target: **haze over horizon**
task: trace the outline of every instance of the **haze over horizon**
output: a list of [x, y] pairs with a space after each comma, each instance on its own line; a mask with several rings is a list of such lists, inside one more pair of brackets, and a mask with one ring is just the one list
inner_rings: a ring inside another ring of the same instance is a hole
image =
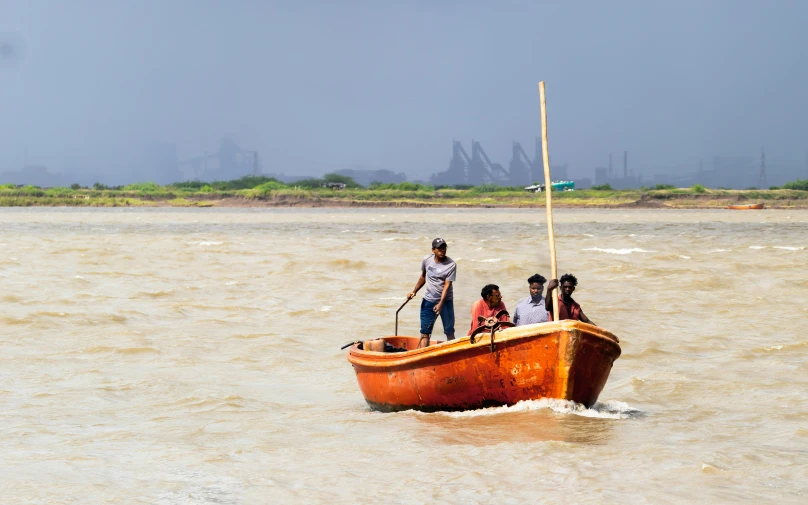
[[619, 165], [623, 149], [630, 152], [631, 167], [650, 173], [695, 171], [701, 158], [707, 166], [714, 155], [758, 157], [763, 146], [771, 162], [805, 163], [808, 98], [804, 82], [808, 81], [808, 35], [802, 26], [808, 17], [808, 3], [795, 0], [768, 2], [745, 0], [686, 1], [672, 3], [629, 1], [615, 3], [505, 2], [284, 2], [187, 0], [130, 2], [74, 1], [68, 3], [10, 1], [0, 5], [0, 40], [13, 40], [18, 52], [0, 62], [0, 172], [20, 169], [25, 161], [59, 172], [74, 167], [93, 173], [126, 174], [139, 170], [140, 153], [158, 141], [176, 144], [180, 160], [215, 150], [224, 135], [261, 154], [264, 173], [317, 175], [358, 165], [407, 173], [411, 179], [424, 179], [448, 166], [453, 138], [468, 146], [478, 139], [492, 159], [506, 165], [515, 139], [530, 152], [540, 129], [537, 81], [547, 81], [552, 162], [568, 163], [572, 175], [591, 177], [594, 167], [607, 165], [610, 151]]

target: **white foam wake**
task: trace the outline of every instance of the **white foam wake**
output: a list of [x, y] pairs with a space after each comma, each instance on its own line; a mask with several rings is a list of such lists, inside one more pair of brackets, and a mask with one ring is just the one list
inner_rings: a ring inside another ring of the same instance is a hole
[[783, 246], [775, 246], [772, 248], [777, 249], [791, 251], [800, 251], [805, 249], [805, 247], [801, 247]]
[[612, 254], [625, 255], [635, 253], [652, 253], [657, 251], [646, 250], [639, 248], [630, 248], [618, 249], [604, 248], [595, 247], [591, 248], [586, 248], [582, 251], [594, 251], [603, 252], [608, 254]]
[[614, 400], [609, 400], [603, 403], [598, 402], [590, 409], [581, 404], [566, 400], [546, 398], [541, 398], [536, 400], [530, 400], [519, 402], [512, 406], [506, 406], [458, 412], [441, 412], [437, 414], [459, 418], [498, 415], [509, 413], [549, 409], [556, 413], [576, 415], [586, 417], [612, 419], [624, 419], [637, 417], [642, 414], [639, 410], [632, 408], [626, 403]]
[[473, 262], [488, 263], [497, 263], [501, 261], [501, 258], [490, 258], [488, 259], [476, 260], [472, 259], [471, 261]]

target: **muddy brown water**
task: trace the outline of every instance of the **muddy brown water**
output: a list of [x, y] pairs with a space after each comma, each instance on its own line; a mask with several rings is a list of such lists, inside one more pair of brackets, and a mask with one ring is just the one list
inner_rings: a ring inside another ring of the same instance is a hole
[[[484, 283], [499, 283], [508, 307], [527, 294], [527, 276], [549, 272], [544, 210], [400, 209], [0, 209], [0, 438], [3, 503], [132, 503], [229, 504], [252, 503], [806, 503], [808, 493], [808, 211], [557, 210], [559, 270], [579, 276], [576, 298], [591, 319], [620, 336], [623, 352], [597, 405], [590, 409], [549, 399], [466, 413], [375, 413], [366, 408], [341, 343], [393, 333], [395, 310], [417, 279], [419, 265], [435, 235], [445, 238], [458, 267], [455, 300], [458, 333], [469, 327], [469, 309]], [[401, 311], [401, 333], [417, 334], [417, 302]]]

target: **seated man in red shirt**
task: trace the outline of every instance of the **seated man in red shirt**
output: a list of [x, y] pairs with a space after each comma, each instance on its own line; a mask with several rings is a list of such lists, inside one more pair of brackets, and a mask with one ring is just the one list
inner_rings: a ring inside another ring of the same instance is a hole
[[[559, 301], [559, 320], [567, 320], [565, 319], [578, 320], [589, 324], [596, 325], [582, 311], [580, 306], [571, 296], [577, 285], [577, 278], [571, 274], [563, 274], [560, 280], [560, 292], [557, 296]], [[553, 315], [552, 290], [559, 286], [559, 280], [553, 278], [547, 286], [546, 309], [548, 313], [550, 322], [554, 320]]]
[[[488, 284], [482, 288], [481, 293], [482, 298], [474, 303], [471, 310], [471, 326], [468, 334], [469, 336], [479, 325], [478, 315], [485, 318], [494, 317], [499, 311], [506, 310], [505, 304], [502, 301], [502, 297], [498, 286], [493, 284]], [[498, 321], [510, 321], [509, 315], [502, 315]]]

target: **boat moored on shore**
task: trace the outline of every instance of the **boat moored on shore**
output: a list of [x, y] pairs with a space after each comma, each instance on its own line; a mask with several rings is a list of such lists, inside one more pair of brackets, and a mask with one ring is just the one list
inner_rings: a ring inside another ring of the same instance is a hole
[[755, 204], [728, 205], [730, 206], [726, 207], [730, 210], [759, 210], [764, 209], [764, 203], [757, 203]]

